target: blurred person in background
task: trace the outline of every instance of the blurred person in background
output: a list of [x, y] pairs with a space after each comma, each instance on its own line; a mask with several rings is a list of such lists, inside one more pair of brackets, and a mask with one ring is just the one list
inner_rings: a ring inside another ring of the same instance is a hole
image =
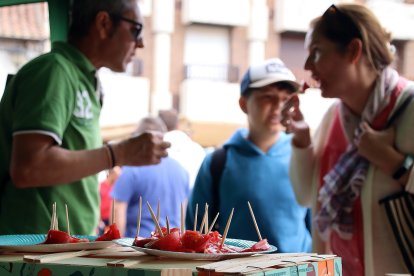
[[164, 142], [159, 134], [147, 133], [112, 144], [103, 146], [100, 132], [99, 117], [102, 106], [102, 97], [97, 85], [96, 71], [103, 66], [117, 72], [124, 72], [135, 53], [136, 49], [144, 47], [142, 35], [143, 19], [136, 0], [73, 0], [71, 6], [71, 16], [67, 42], [59, 41], [53, 42], [51, 51], [34, 59], [22, 67], [8, 84], [0, 103], [0, 219], [1, 223], [0, 234], [45, 234], [49, 229], [53, 203], [57, 202], [57, 216], [62, 230], [66, 230], [66, 217], [64, 204], [69, 204], [71, 233], [86, 235], [96, 234], [99, 218], [99, 194], [97, 173], [118, 165], [138, 165], [158, 164], [167, 154], [168, 142]]
[[[145, 202], [149, 202], [155, 213], [158, 202], [160, 205], [160, 217], [159, 221], [161, 226], [166, 226], [166, 216], [168, 216], [170, 227], [180, 227], [181, 209], [182, 202], [186, 206], [189, 190], [189, 179], [187, 171], [174, 159], [170, 157], [162, 158], [161, 163], [156, 165], [142, 166], [138, 167], [134, 166], [126, 166], [122, 167], [122, 173], [116, 181], [112, 190], [111, 195], [115, 202], [115, 221], [120, 231], [122, 236], [131, 237], [135, 237], [137, 225], [137, 217], [139, 206], [139, 199], [141, 196], [143, 201], [140, 234], [141, 237], [149, 237], [155, 226], [149, 211]], [[162, 133], [166, 132], [166, 126], [160, 118], [146, 117], [141, 120], [137, 129], [133, 135], [139, 135], [144, 132], [155, 131]]]
[[414, 193], [414, 180], [411, 157], [414, 153], [414, 107], [413, 100], [392, 128], [384, 129], [389, 118], [402, 102], [414, 92], [413, 83], [402, 78], [391, 66], [393, 59], [390, 34], [385, 30], [372, 12], [365, 6], [358, 4], [341, 4], [327, 9], [323, 15], [312, 21], [311, 28], [307, 35], [306, 46], [309, 54], [304, 66], [319, 84], [323, 97], [338, 99], [326, 113], [317, 132], [311, 137], [308, 124], [304, 120], [300, 109], [298, 97], [294, 96], [288, 101], [284, 109], [286, 127], [293, 133], [292, 145], [293, 149], [290, 170], [290, 177], [299, 202], [305, 206], [311, 206], [314, 213], [313, 235], [314, 253], [334, 253], [342, 258], [343, 275], [384, 275], [388, 273], [407, 273], [402, 257], [383, 208], [377, 203], [381, 198], [400, 191], [402, 187], [410, 193]]
[[108, 170], [106, 179], [101, 182], [99, 186], [100, 196], [101, 202], [100, 207], [100, 211], [101, 217], [100, 215], [99, 231], [99, 235], [102, 235], [105, 231], [106, 227], [110, 226], [111, 211], [112, 207], [112, 198], [110, 195], [114, 184], [117, 179], [122, 171], [118, 165], [113, 168]]
[[[210, 221], [216, 216], [215, 210], [219, 212], [218, 223], [218, 231], [223, 234], [230, 211], [235, 207], [235, 212], [233, 216], [227, 238], [232, 238], [257, 241], [258, 236], [250, 214], [247, 202], [251, 203], [262, 237], [267, 239], [269, 243], [276, 246], [279, 252], [311, 252], [311, 237], [306, 225], [307, 208], [301, 207], [297, 202], [289, 179], [288, 168], [291, 151], [291, 140], [292, 136], [284, 132], [280, 122], [283, 103], [294, 93], [298, 90], [299, 85], [294, 75], [280, 59], [273, 58], [251, 66], [244, 75], [240, 86], [241, 90], [239, 105], [242, 111], [247, 115], [248, 129], [238, 129], [224, 145], [226, 156], [220, 180], [217, 182], [212, 174], [212, 161], [216, 152], [207, 155], [197, 176], [195, 185], [189, 200], [186, 217], [186, 229], [193, 229], [196, 203], [202, 206], [207, 202]], [[197, 220], [200, 223], [203, 212], [199, 212]]]
[[191, 121], [186, 117], [182, 115], [179, 115], [178, 117], [177, 130], [179, 130], [185, 133], [186, 134], [191, 138], [193, 138], [193, 130]]
[[189, 174], [190, 180], [190, 190], [193, 188], [196, 176], [203, 160], [205, 156], [205, 151], [201, 145], [192, 140], [190, 135], [182, 129], [179, 129], [180, 117], [178, 113], [174, 108], [169, 110], [160, 110], [158, 115], [163, 121], [167, 127], [168, 132], [164, 136], [164, 140], [170, 142], [171, 146], [168, 150], [168, 155], [176, 160], [186, 169]]

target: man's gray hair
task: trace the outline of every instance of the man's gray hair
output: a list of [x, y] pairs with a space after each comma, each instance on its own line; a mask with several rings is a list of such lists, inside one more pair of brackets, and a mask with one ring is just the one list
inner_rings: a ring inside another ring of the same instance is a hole
[[159, 118], [164, 122], [166, 126], [168, 131], [171, 131], [177, 129], [178, 125], [179, 117], [177, 110], [173, 109], [169, 109], [167, 110], [159, 110], [158, 115]]
[[121, 15], [130, 10], [133, 10], [137, 4], [137, 0], [72, 0], [71, 9], [69, 28], [68, 36], [69, 40], [75, 40], [86, 36], [88, 32], [90, 27], [93, 23], [97, 14], [101, 11], [105, 11], [111, 14]]
[[134, 132], [133, 135], [138, 135], [144, 132], [149, 131], [155, 131], [163, 133], [167, 132], [167, 128], [163, 121], [159, 118], [157, 117], [147, 116], [149, 117], [144, 117], [140, 122], [137, 128]]

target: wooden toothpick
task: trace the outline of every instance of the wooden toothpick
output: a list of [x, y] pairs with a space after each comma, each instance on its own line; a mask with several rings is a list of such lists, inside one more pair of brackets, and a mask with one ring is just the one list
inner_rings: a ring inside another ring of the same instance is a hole
[[182, 202], [181, 205], [181, 226], [180, 224], [181, 235], [183, 235], [185, 231], [184, 220], [184, 207]]
[[66, 215], [67, 227], [67, 231], [68, 235], [72, 235], [70, 233], [70, 225], [69, 221], [68, 208], [66, 203], [65, 205]]
[[198, 204], [197, 202], [195, 209], [194, 225], [193, 231], [196, 231], [197, 227], [197, 223], [198, 211]]
[[224, 232], [219, 248], [221, 248], [223, 245], [225, 241], [226, 237], [227, 236], [230, 225], [234, 210], [234, 208], [232, 208], [232, 210], [228, 219]]
[[53, 208], [54, 217], [53, 218], [53, 230], [58, 230], [58, 224], [57, 209], [57, 205], [55, 201]]
[[256, 229], [257, 235], [258, 233], [259, 240], [262, 240], [262, 236], [261, 235], [256, 221], [255, 216], [252, 209], [250, 202], [248, 200], [248, 203], [247, 201], [250, 212], [254, 225]]
[[57, 207], [57, 203], [55, 203], [55, 211], [54, 224], [54, 228], [55, 230], [59, 230], [58, 222]]
[[137, 222], [136, 237], [139, 237], [140, 229], [141, 220], [142, 208], [142, 198], [140, 195], [139, 202], [139, 206], [138, 213]]
[[205, 227], [207, 227], [207, 217], [208, 209], [208, 205], [206, 202], [205, 207], [205, 209], [202, 221], [200, 227], [200, 233], [204, 232], [202, 231], [205, 230], [206, 232]]
[[159, 233], [161, 237], [165, 237], [164, 236], [162, 232], [162, 230], [156, 217], [148, 201], [147, 200], [147, 205], [150, 212], [151, 216], [153, 220], [157, 230]]
[[210, 226], [207, 234], [211, 232], [211, 231], [214, 226], [219, 215], [219, 212], [218, 212], [215, 217], [211, 225]]
[[168, 216], [166, 216], [166, 222], [167, 234], [170, 234], [170, 224], [169, 223]]
[[158, 222], [160, 219], [160, 202], [158, 199], [157, 206], [157, 217], [156, 215]]
[[202, 233], [204, 229], [205, 223], [205, 218], [206, 218], [204, 213], [201, 223], [200, 228], [199, 230], [201, 234]]
[[209, 207], [207, 203], [205, 205], [205, 214], [206, 218], [205, 219], [205, 223], [204, 234], [207, 234], [208, 232], [209, 227], [208, 218], [208, 207]]
[[52, 212], [50, 222], [51, 220], [50, 224], [50, 228], [48, 229], [53, 230], [54, 230], [54, 217], [55, 213], [54, 210], [55, 206], [54, 208], [55, 203], [53, 203], [52, 206]]

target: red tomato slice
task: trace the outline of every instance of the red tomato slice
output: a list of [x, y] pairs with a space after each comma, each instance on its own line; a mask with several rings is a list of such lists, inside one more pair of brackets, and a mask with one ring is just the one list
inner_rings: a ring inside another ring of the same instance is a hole
[[147, 247], [154, 249], [179, 252], [182, 250], [182, 245], [180, 237], [180, 232], [178, 231], [173, 231], [168, 234], [164, 235], [164, 237], [161, 237], [153, 242], [147, 243]]
[[183, 251], [188, 252], [203, 253], [209, 242], [214, 236], [214, 235], [207, 234], [209, 235], [204, 235], [200, 233], [197, 231], [188, 230], [182, 235], [181, 239], [183, 247]]
[[[151, 232], [151, 237], [154, 237], [159, 238], [160, 236], [159, 231], [153, 231], [155, 232]], [[164, 236], [167, 235], [168, 229], [165, 227], [161, 227], [161, 230]], [[178, 232], [176, 231], [180, 232], [180, 229], [178, 228], [172, 228], [171, 230], [170, 228], [170, 233], [173, 232]]]
[[146, 244], [150, 242], [154, 241], [158, 238], [151, 237], [147, 238], [140, 237], [136, 237], [134, 240], [133, 244], [131, 245], [139, 247], [145, 247]]
[[97, 238], [96, 241], [111, 241], [115, 239], [120, 239], [121, 237], [119, 230], [116, 225], [115, 223], [114, 223], [110, 225], [108, 231], [106, 232], [102, 235]]
[[57, 230], [49, 230], [45, 241], [44, 240], [43, 244], [57, 244], [72, 243], [87, 242], [90, 240], [86, 239], [82, 239], [76, 238], [71, 236], [65, 232]]
[[235, 253], [244, 252], [243, 249], [244, 248], [235, 247], [237, 246], [224, 245], [221, 247], [220, 248], [220, 243], [209, 243], [206, 248], [205, 247], [204, 253], [214, 254], [229, 253]]
[[252, 245], [251, 247], [244, 250], [241, 252], [252, 252], [261, 251], [265, 251], [269, 249], [270, 249], [270, 245], [268, 243], [267, 239], [262, 239], [262, 240]]
[[87, 239], [75, 238], [77, 237], [70, 236], [69, 241], [69, 243], [76, 243], [85, 242], [89, 242], [89, 240]]
[[218, 231], [213, 231], [208, 234], [210, 238], [209, 242], [213, 243], [217, 243], [221, 242], [221, 240], [222, 236], [220, 235]]

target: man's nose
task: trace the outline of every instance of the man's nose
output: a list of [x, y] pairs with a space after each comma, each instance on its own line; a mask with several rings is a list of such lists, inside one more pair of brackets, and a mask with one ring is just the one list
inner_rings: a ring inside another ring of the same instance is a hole
[[144, 42], [142, 37], [141, 36], [136, 40], [135, 47], [138, 48], [144, 48]]

